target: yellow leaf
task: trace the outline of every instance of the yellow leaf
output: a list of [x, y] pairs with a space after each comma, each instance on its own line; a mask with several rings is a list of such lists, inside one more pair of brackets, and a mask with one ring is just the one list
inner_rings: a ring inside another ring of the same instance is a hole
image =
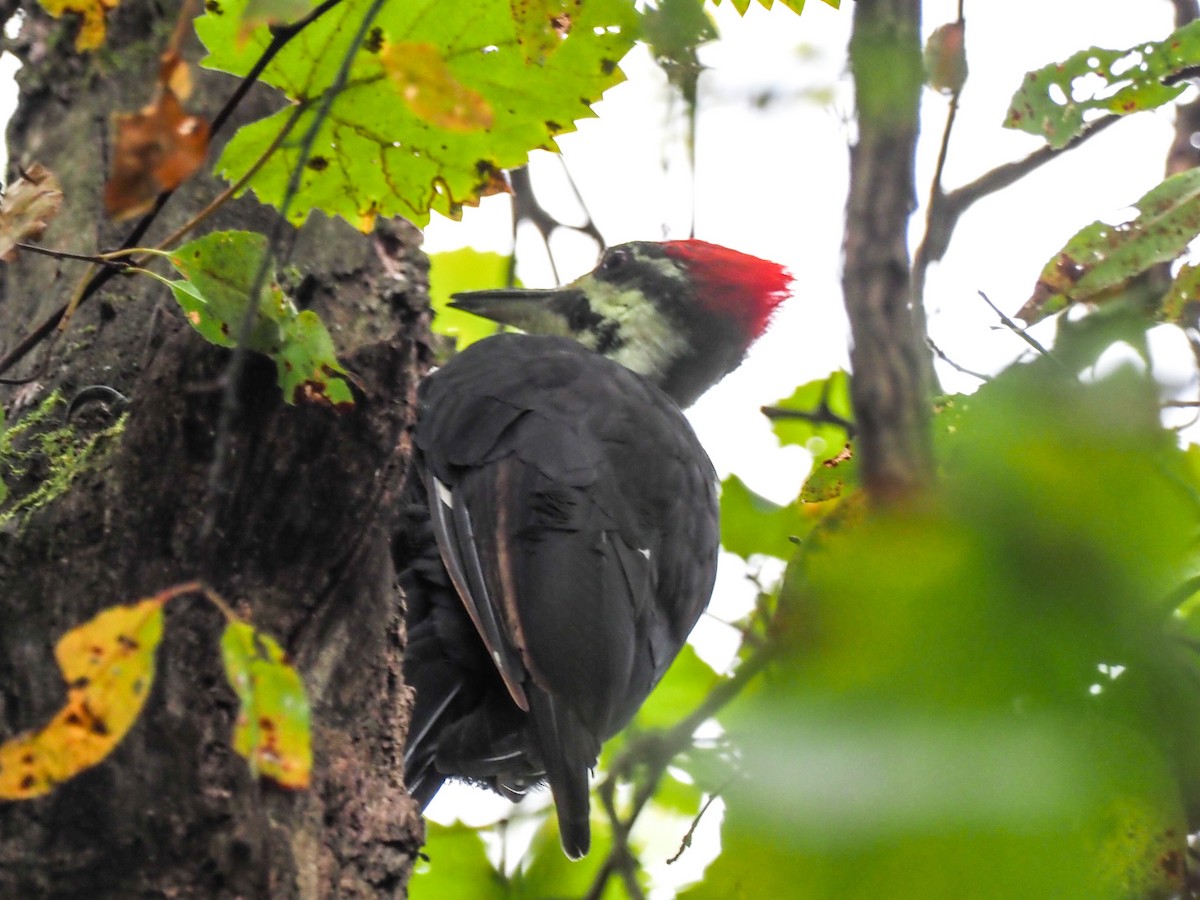
[[112, 607], [62, 636], [54, 652], [68, 689], [67, 703], [42, 729], [20, 735], [0, 745], [0, 799], [27, 799], [45, 794], [57, 784], [102, 761], [125, 736], [141, 712], [154, 680], [155, 652], [162, 636], [163, 621], [162, 606], [173, 595], [167, 592], [134, 604]]
[[42, 6], [52, 17], [59, 18], [66, 12], [77, 14], [83, 18], [75, 45], [77, 51], [94, 50], [103, 44], [106, 34], [106, 16], [109, 10], [114, 9], [120, 0], [40, 0]]
[[308, 787], [311, 771], [310, 711], [302, 680], [277, 642], [246, 623], [235, 621], [228, 625], [221, 639], [222, 654], [228, 679], [241, 703], [234, 733], [234, 749], [247, 759], [253, 772], [271, 778], [284, 788], [303, 789]]
[[427, 43], [389, 43], [381, 51], [380, 60], [391, 81], [414, 114], [436, 126], [455, 131], [466, 132], [489, 129], [495, 119], [491, 107], [482, 95], [458, 81], [435, 45]]

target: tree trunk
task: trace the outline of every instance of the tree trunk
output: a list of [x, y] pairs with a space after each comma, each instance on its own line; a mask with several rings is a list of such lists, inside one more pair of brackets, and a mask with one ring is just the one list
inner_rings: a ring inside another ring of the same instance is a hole
[[[62, 704], [66, 691], [52, 657], [60, 634], [106, 607], [139, 599], [178, 582], [202, 578], [284, 645], [304, 677], [313, 711], [314, 765], [312, 788], [294, 794], [253, 778], [230, 744], [236, 704], [218, 658], [221, 617], [209, 604], [180, 598], [169, 605], [153, 691], [139, 722], [107, 760], [40, 799], [0, 804], [0, 897], [313, 897], [402, 896], [422, 836], [419, 816], [402, 786], [402, 757], [409, 705], [401, 670], [404, 634], [388, 543], [407, 462], [415, 383], [427, 358], [426, 278], [416, 228], [393, 222], [369, 238], [317, 216], [296, 236], [290, 257], [299, 300], [323, 316], [358, 387], [352, 411], [283, 404], [270, 362], [252, 357], [240, 378], [227, 467], [217, 492], [210, 488], [229, 352], [208, 344], [186, 324], [165, 287], [148, 278], [117, 279], [80, 309], [61, 338], [38, 349], [5, 377], [34, 376], [31, 385], [0, 388], [9, 426], [59, 388], [68, 400], [81, 386], [104, 383], [132, 398], [123, 430], [101, 440], [64, 495], [10, 521], [0, 532], [0, 740], [44, 723]], [[85, 57], [70, 50], [75, 24], [50, 22], [29, 5], [17, 49], [23, 59], [20, 105], [9, 132], [13, 171], [39, 161], [60, 176], [67, 203], [41, 244], [82, 254], [117, 246], [130, 226], [105, 223], [100, 210], [108, 117], [143, 106], [173, 23], [175, 6], [127, 0], [110, 16], [106, 48]], [[25, 254], [0, 272], [0, 354], [68, 300], [86, 264]], [[143, 243], [152, 245], [216, 194], [216, 182], [201, 176], [178, 191]], [[268, 230], [272, 215], [250, 200], [229, 205], [203, 227]], [[199, 70], [190, 110], [211, 115], [235, 85], [233, 79]], [[114, 421], [93, 406], [71, 422], [79, 434]], [[258, 117], [273, 100], [265, 90], [248, 104], [245, 119]], [[216, 529], [202, 541], [200, 524], [216, 503]], [[38, 483], [36, 465], [15, 495]]]

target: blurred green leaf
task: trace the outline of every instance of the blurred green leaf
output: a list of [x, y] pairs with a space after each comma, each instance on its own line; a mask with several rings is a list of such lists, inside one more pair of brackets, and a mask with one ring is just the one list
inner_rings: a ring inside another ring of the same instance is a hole
[[1028, 73], [1013, 98], [1004, 123], [1005, 127], [1023, 130], [1046, 139], [1053, 148], [1061, 149], [1082, 130], [1090, 112], [1102, 111], [1121, 115], [1158, 107], [1178, 97], [1186, 84], [1165, 84], [1164, 79], [1200, 62], [1200, 22], [1191, 22], [1161, 42], [1141, 42], [1129, 49], [1115, 50], [1093, 47], [1077, 52], [1067, 59]]
[[801, 489], [800, 499], [803, 503], [810, 504], [837, 499], [858, 488], [860, 484], [857, 459], [849, 443], [837, 455], [817, 462]]
[[1167, 293], [1162, 302], [1162, 313], [1165, 320], [1177, 324], [1186, 325], [1195, 320], [1200, 309], [1200, 265], [1183, 264], [1173, 279]]
[[812, 381], [798, 387], [790, 397], [778, 402], [773, 409], [802, 414], [816, 419], [785, 415], [772, 417], [772, 428], [782, 445], [800, 445], [819, 459], [834, 457], [849, 440], [846, 429], [836, 424], [818, 421], [823, 415], [829, 414], [847, 422], [853, 421], [848, 374], [840, 369], [826, 378]]
[[690, 644], [686, 644], [636, 715], [633, 725], [640, 730], [670, 727], [700, 706], [719, 679], [713, 669], [698, 656]]
[[1158, 422], [1156, 385], [1126, 369], [1098, 382], [1082, 383], [1051, 359], [1009, 369], [966, 401], [949, 397], [940, 423], [943, 479], [938, 491], [916, 503], [873, 512], [807, 543], [788, 579], [798, 599], [788, 617], [789, 653], [720, 719], [740, 751], [745, 776], [722, 793], [727, 804], [722, 855], [688, 897], [918, 898], [978, 895], [982, 871], [991, 896], [1077, 898], [1169, 896], [1181, 889], [1186, 810], [1200, 811], [1200, 672], [1164, 600], [1193, 571], [1197, 529], [1196, 462]]
[[704, 8], [703, 0], [660, 0], [655, 5], [647, 8], [642, 15], [642, 32], [652, 54], [672, 84], [678, 88], [690, 105], [694, 104], [696, 80], [703, 69], [697, 55], [698, 46], [718, 39], [717, 29]]
[[1096, 303], [1115, 297], [1137, 276], [1158, 264], [1178, 258], [1200, 231], [1200, 169], [1193, 168], [1168, 177], [1133, 204], [1140, 212], [1131, 221], [1117, 226], [1097, 221], [1080, 230], [1044, 268], [1031, 295], [1016, 316], [1031, 325], [1075, 303]]
[[[597, 815], [593, 814], [592, 845], [587, 857], [578, 861], [571, 861], [562, 853], [556, 817], [550, 814], [534, 836], [529, 852], [525, 855], [522, 866], [514, 877], [510, 896], [516, 900], [540, 900], [587, 896], [612, 847], [611, 835], [607, 824], [602, 824]], [[614, 900], [624, 896], [618, 878], [611, 878], [600, 897]], [[443, 895], [466, 898], [472, 895]]]
[[506, 286], [511, 273], [512, 257], [466, 248], [430, 255], [430, 301], [434, 314], [432, 331], [454, 338], [456, 350], [460, 351], [476, 341], [498, 333], [500, 327], [493, 321], [449, 307], [447, 303], [456, 292], [492, 289]]
[[785, 506], [779, 506], [750, 490], [740, 478], [732, 474], [721, 483], [720, 526], [722, 545], [726, 550], [747, 559], [754, 554], [764, 554], [783, 559], [789, 558], [796, 548], [792, 537], [801, 537], [809, 532], [817, 520], [818, 511], [815, 504], [803, 504], [798, 501]]
[[448, 826], [426, 820], [426, 842], [423, 852], [427, 859], [418, 859], [414, 866], [409, 895], [415, 900], [441, 900], [445, 898], [470, 898], [474, 900], [507, 900], [511, 895], [504, 878], [492, 865], [486, 856], [484, 842], [478, 830], [460, 823]]

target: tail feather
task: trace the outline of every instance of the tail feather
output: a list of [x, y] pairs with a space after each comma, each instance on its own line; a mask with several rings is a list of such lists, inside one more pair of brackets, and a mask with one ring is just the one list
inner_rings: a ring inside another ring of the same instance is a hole
[[599, 752], [599, 744], [574, 713], [542, 690], [534, 688], [528, 692], [531, 718], [548, 782], [554, 798], [563, 850], [570, 859], [577, 860], [586, 855], [590, 847], [589, 769], [594, 765]]

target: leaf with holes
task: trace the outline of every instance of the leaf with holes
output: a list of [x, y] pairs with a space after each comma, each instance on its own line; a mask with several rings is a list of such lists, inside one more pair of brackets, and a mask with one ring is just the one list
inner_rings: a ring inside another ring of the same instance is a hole
[[1044, 268], [1031, 296], [1016, 315], [1031, 325], [1078, 302], [1101, 302], [1117, 295], [1133, 279], [1155, 265], [1178, 258], [1200, 231], [1200, 169], [1190, 169], [1166, 179], [1134, 203], [1139, 215], [1128, 222], [1116, 226], [1097, 221], [1080, 230]]
[[0, 746], [0, 799], [21, 800], [43, 795], [63, 781], [99, 763], [112, 752], [137, 720], [152, 686], [155, 672], [155, 654], [163, 632], [163, 605], [172, 595], [165, 593], [133, 604], [109, 608], [62, 636], [55, 649], [55, 657], [68, 688], [66, 705], [41, 729], [14, 737]]
[[[215, 232], [183, 245], [168, 256], [171, 263], [188, 280], [170, 282], [170, 286], [191, 325], [212, 343], [227, 347], [235, 347], [247, 308], [247, 304], [266, 252], [266, 236], [253, 232], [229, 231]], [[246, 347], [272, 358], [276, 365], [278, 382], [288, 403], [316, 402], [342, 408], [353, 404], [353, 399], [343, 375], [346, 371], [337, 360], [332, 339], [320, 318], [310, 310], [299, 311], [274, 280], [272, 272], [267, 274]]]
[[[548, 4], [548, 8], [571, 7], [570, 14], [522, 17], [519, 27], [506, 0], [459, 0], [451, 12], [436, 0], [384, 4], [361, 46], [353, 43], [369, 1], [345, 0], [308, 26], [269, 63], [260, 78], [284, 92], [290, 103], [272, 116], [240, 128], [217, 162], [218, 171], [233, 182], [249, 174], [292, 120], [291, 134], [253, 175], [248, 185], [262, 201], [281, 208], [293, 172], [301, 171], [297, 193], [288, 206], [288, 219], [300, 225], [315, 208], [341, 217], [368, 232], [377, 216], [401, 215], [422, 226], [433, 209], [457, 219], [463, 207], [506, 188], [498, 172], [525, 163], [532, 148], [556, 149], [555, 136], [574, 130], [577, 119], [594, 116], [590, 104], [624, 78], [617, 65], [634, 43], [638, 24], [637, 12], [627, 0], [590, 0], [586, 3]], [[249, 71], [272, 38], [262, 26], [238, 43], [244, 0], [211, 0], [196, 29], [209, 51], [204, 65], [240, 76]], [[420, 65], [395, 73], [383, 51], [388, 47], [419, 48]], [[321, 108], [349, 57], [348, 78], [324, 115]], [[303, 135], [314, 135], [310, 154], [302, 157]], [[528, 63], [527, 55], [542, 58], [542, 65]]]
[[1144, 42], [1122, 51], [1093, 47], [1080, 51], [1060, 63], [1052, 63], [1028, 73], [1013, 97], [1004, 123], [1005, 127], [1022, 130], [1045, 138], [1052, 147], [1061, 149], [1081, 132], [1089, 118], [1101, 113], [1125, 114], [1159, 107], [1178, 97], [1185, 88], [1184, 84], [1165, 84], [1164, 80], [1200, 63], [1200, 20], [1178, 30], [1162, 42]]
[[227, 677], [241, 703], [234, 733], [234, 749], [247, 760], [254, 774], [270, 778], [287, 789], [306, 789], [309, 784], [312, 765], [309, 705], [302, 680], [282, 649], [274, 639], [243, 622], [230, 622], [221, 638], [221, 650]]
[[1200, 266], [1184, 263], [1175, 276], [1162, 303], [1162, 314], [1166, 320], [1177, 324], [1184, 325], [1195, 322], [1200, 314]]

